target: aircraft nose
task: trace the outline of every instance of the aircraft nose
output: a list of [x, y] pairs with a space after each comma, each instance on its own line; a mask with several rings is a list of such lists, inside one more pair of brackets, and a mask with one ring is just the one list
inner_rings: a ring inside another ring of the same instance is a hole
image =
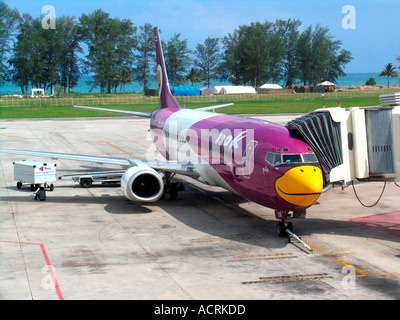
[[323, 188], [323, 183], [322, 172], [320, 168], [313, 166], [299, 166], [290, 169], [284, 173], [284, 175], [277, 179], [275, 183], [275, 188], [279, 196], [286, 201], [294, 205], [308, 207], [312, 205], [319, 197]]

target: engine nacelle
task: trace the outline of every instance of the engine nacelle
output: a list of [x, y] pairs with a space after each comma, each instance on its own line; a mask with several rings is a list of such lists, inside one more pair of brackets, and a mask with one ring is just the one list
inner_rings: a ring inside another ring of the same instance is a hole
[[145, 166], [137, 166], [129, 168], [122, 177], [121, 182], [121, 187], [123, 195], [128, 199], [133, 201], [146, 202], [153, 202], [158, 200], [163, 194], [164, 189], [164, 185], [162, 177], [153, 169], [149, 167]]

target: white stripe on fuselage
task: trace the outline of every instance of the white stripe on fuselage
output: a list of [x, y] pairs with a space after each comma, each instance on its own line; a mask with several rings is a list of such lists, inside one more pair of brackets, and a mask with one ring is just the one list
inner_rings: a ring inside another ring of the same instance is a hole
[[[178, 158], [178, 153], [181, 149], [182, 145], [186, 144], [186, 136], [189, 130], [192, 126], [198, 122], [218, 116], [219, 114], [212, 113], [193, 110], [182, 109], [174, 113], [167, 119], [163, 128], [167, 141], [166, 147], [171, 159], [176, 160], [182, 160]], [[197, 154], [192, 151], [189, 159], [180, 154], [185, 160], [191, 161], [196, 163], [200, 162]]]
[[212, 118], [221, 115], [217, 113], [206, 112], [187, 109], [181, 109], [170, 116], [165, 123], [164, 130], [169, 127], [173, 129], [177, 129], [177, 134], [183, 130], [191, 128], [194, 124], [200, 121]]

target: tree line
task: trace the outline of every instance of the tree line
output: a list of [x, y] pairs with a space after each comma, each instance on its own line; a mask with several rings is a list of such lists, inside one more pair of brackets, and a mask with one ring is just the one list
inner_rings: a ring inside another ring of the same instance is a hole
[[[129, 19], [112, 18], [100, 8], [89, 14], [83, 14], [78, 18], [66, 16], [57, 17], [55, 30], [42, 28], [42, 17], [34, 18], [28, 14], [21, 15], [16, 9], [11, 9], [3, 1], [0, 5], [0, 85], [6, 81], [11, 81], [20, 87], [24, 94], [29, 86], [51, 90], [57, 85], [62, 86], [65, 92], [70, 92], [77, 84], [80, 77], [84, 74], [93, 74], [92, 87], [100, 88], [100, 93], [123, 92], [125, 84], [135, 81], [140, 82], [145, 90], [155, 75], [155, 55], [153, 26], [148, 23], [138, 27]], [[181, 33], [176, 33], [169, 39], [163, 42], [165, 62], [171, 85], [178, 85], [188, 81], [193, 82], [202, 82], [209, 87], [212, 80], [229, 81], [233, 84], [259, 86], [266, 82], [277, 83], [283, 81], [288, 86], [299, 83], [306, 85], [314, 85], [324, 80], [335, 82], [337, 77], [345, 75], [344, 66], [352, 60], [351, 53], [343, 48], [340, 40], [336, 40], [327, 27], [316, 25], [300, 30], [301, 22], [295, 18], [240, 26], [233, 32], [222, 38], [208, 38], [202, 43], [197, 44], [194, 50], [189, 50], [187, 40], [181, 38]]]

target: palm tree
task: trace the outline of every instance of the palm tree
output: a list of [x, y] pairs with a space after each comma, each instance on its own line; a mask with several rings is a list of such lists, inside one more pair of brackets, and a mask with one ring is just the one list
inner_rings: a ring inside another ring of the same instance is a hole
[[382, 77], [386, 76], [387, 78], [388, 84], [388, 88], [389, 86], [389, 78], [392, 77], [397, 78], [398, 76], [397, 72], [395, 70], [396, 68], [391, 64], [393, 63], [389, 63], [384, 66], [384, 70], [381, 72], [379, 76]]
[[191, 68], [190, 72], [189, 73], [186, 77], [186, 80], [191, 82], [192, 86], [193, 86], [195, 82], [202, 82], [204, 79], [202, 75], [201, 76], [201, 71], [199, 69]]
[[131, 72], [125, 68], [123, 68], [120, 72], [113, 77], [113, 81], [115, 82], [115, 89], [118, 84], [120, 84], [120, 93], [125, 92], [125, 84], [128, 83], [135, 81], [133, 78], [132, 72]]
[[[397, 62], [399, 62], [400, 64], [400, 56], [399, 56], [396, 58]], [[400, 69], [400, 66], [397, 68]]]

